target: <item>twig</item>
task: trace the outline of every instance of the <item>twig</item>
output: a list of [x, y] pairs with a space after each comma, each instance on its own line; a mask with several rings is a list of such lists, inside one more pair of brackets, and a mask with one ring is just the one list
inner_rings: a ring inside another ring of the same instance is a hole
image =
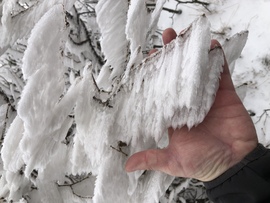
[[[182, 11], [180, 8], [179, 10], [167, 8], [165, 7], [162, 8], [162, 9], [169, 12], [176, 14], [181, 14], [182, 12]], [[157, 5], [154, 3], [147, 3], [146, 6], [149, 7], [154, 7]]]
[[111, 148], [125, 155], [126, 156], [128, 156], [128, 154], [127, 154], [121, 150], [121, 148], [118, 149], [110, 145]]
[[88, 196], [90, 197], [80, 195], [75, 192], [73, 188], [73, 186], [74, 186], [79, 183], [80, 183], [89, 178], [92, 174], [93, 173], [90, 173], [85, 177], [76, 182], [74, 182], [74, 180], [68, 176], [66, 176], [71, 182], [70, 184], [64, 183], [66, 184], [60, 184], [56, 182], [57, 186], [60, 187], [70, 187], [71, 190], [74, 195], [80, 198], [88, 199], [92, 199], [93, 197]]
[[209, 4], [211, 3], [201, 1], [199, 0], [185, 1], [174, 0], [178, 3], [177, 5], [178, 7], [178, 4], [199, 4], [203, 6], [207, 11], [211, 13], [211, 12], [208, 8], [207, 6], [211, 5]]
[[210, 3], [197, 0], [185, 1], [175, 0], [177, 3], [182, 4], [190, 4], [195, 3], [200, 4], [204, 6], [206, 6], [210, 5]]
[[[79, 27], [78, 29], [82, 29], [83, 30], [85, 35], [85, 39], [81, 40], [78, 42], [75, 41], [72, 37], [72, 35], [75, 35], [71, 33], [69, 35], [69, 39], [76, 45], [82, 45], [86, 43], [88, 43], [89, 46], [93, 54], [100, 66], [102, 66], [104, 63], [104, 61], [102, 57], [96, 52], [95, 47], [92, 42], [91, 38], [91, 34], [92, 33], [88, 32], [87, 27], [85, 23], [80, 17], [81, 13], [80, 14], [75, 6], [73, 6], [73, 9], [75, 13], [75, 18], [77, 19], [73, 19], [74, 16], [70, 13], [67, 13], [67, 17], [71, 20], [76, 20], [76, 24], [80, 26]], [[88, 11], [91, 12], [93, 11]], [[77, 37], [79, 37], [78, 35]]]
[[127, 144], [121, 141], [119, 141], [118, 144], [118, 149], [114, 147], [111, 145], [110, 146], [111, 148], [121, 153], [126, 156], [128, 156], [128, 154], [124, 152], [123, 152], [121, 147], [126, 147], [127, 145]]
[[11, 104], [8, 104], [7, 111], [6, 109], [5, 121], [3, 125], [3, 128], [0, 141], [0, 144], [1, 146], [4, 139], [5, 136], [7, 123], [9, 111], [11, 107]]
[[270, 111], [270, 109], [264, 109], [264, 112], [260, 115], [259, 119], [255, 122], [256, 125], [259, 121], [260, 123], [260, 121], [265, 114], [266, 114], [266, 118], [264, 122], [265, 125], [266, 121], [266, 120], [269, 115], [268, 116], [267, 112]]
[[182, 14], [182, 10], [180, 8], [179, 10], [167, 8], [165, 7], [163, 7], [163, 10], [170, 12], [170, 13], [179, 14], [179, 15]]

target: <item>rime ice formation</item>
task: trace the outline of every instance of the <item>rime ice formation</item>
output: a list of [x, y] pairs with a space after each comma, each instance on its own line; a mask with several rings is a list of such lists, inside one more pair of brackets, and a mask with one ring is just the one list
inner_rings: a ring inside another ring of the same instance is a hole
[[[72, 123], [72, 119], [68, 116], [74, 107], [80, 82], [75, 82], [69, 89], [63, 97], [61, 97], [65, 89], [63, 64], [62, 62], [61, 51], [68, 33], [66, 28], [65, 15], [62, 4], [56, 4], [41, 18], [34, 28], [28, 41], [28, 47], [24, 55], [22, 70], [27, 83], [22, 94], [18, 109], [18, 115], [12, 124], [6, 136], [5, 143], [2, 149], [2, 157], [6, 173], [2, 175], [1, 184], [5, 185], [0, 190], [0, 195], [4, 195], [9, 192], [9, 199], [18, 199], [18, 194], [22, 193], [27, 181], [30, 182], [32, 170], [38, 170], [40, 177], [45, 176], [46, 178], [36, 179], [35, 183], [40, 190], [41, 195], [49, 192], [44, 189], [53, 187], [47, 186], [53, 183], [56, 174], [48, 176], [49, 163], [55, 167], [61, 169], [64, 165], [60, 167], [54, 163], [55, 159], [61, 159], [57, 162], [62, 163], [66, 161], [63, 154], [66, 150], [64, 146], [61, 142], [65, 137]], [[42, 202], [60, 202], [60, 194], [52, 195], [42, 197]], [[23, 176], [17, 173], [22, 170]], [[54, 192], [59, 193], [55, 184], [56, 189]]]
[[[120, 76], [120, 80], [113, 84], [114, 88], [107, 101], [102, 101], [100, 94], [105, 94], [100, 91], [92, 79], [90, 70], [84, 72], [83, 89], [75, 110], [78, 132], [74, 142], [78, 149], [82, 147], [88, 156], [96, 153], [95, 157], [89, 156], [89, 162], [93, 166], [91, 170], [97, 173], [94, 202], [109, 202], [112, 197], [118, 201], [137, 202], [158, 202], [159, 197], [170, 183], [173, 178], [159, 172], [149, 172], [145, 174], [138, 172], [131, 174], [127, 177], [123, 167], [128, 155], [141, 150], [153, 147], [157, 147], [168, 126], [179, 127], [186, 125], [191, 127], [201, 122], [211, 107], [218, 86], [220, 73], [222, 71], [223, 59], [222, 50], [218, 47], [209, 51], [210, 39], [210, 26], [206, 17], [201, 17], [190, 26], [187, 31], [154, 55], [145, 59], [138, 65], [134, 65]], [[236, 36], [241, 42], [246, 40], [247, 33], [243, 33]], [[119, 142], [128, 146], [118, 147]], [[84, 114], [85, 108], [90, 110], [88, 114]], [[98, 103], [91, 98], [100, 99]], [[122, 192], [128, 187], [128, 193]], [[91, 145], [86, 145], [82, 143], [91, 143]], [[96, 135], [101, 135], [97, 139]]]
[[[142, 51], [150, 34], [156, 26], [157, 19], [164, 1], [158, 0], [156, 10], [150, 15], [145, 9], [143, 0], [132, 0], [129, 6], [124, 0], [116, 4], [114, 0], [100, 1], [97, 7], [97, 19], [102, 35], [101, 45], [107, 60], [96, 80], [92, 72], [93, 65], [89, 60], [85, 65], [81, 76], [74, 80], [68, 90], [65, 89], [64, 78], [64, 66], [62, 53], [65, 48], [68, 32], [65, 13], [65, 2], [53, 5], [40, 19], [33, 28], [29, 38], [27, 50], [24, 54], [22, 70], [27, 83], [23, 91], [18, 108], [18, 115], [11, 125], [5, 138], [1, 154], [4, 164], [4, 170], [0, 182], [0, 196], [6, 196], [10, 200], [19, 201], [32, 182], [38, 188], [37, 193], [40, 202], [94, 202], [101, 203], [116, 202], [122, 203], [157, 202], [174, 178], [156, 171], [143, 171], [127, 174], [124, 170], [124, 165], [129, 155], [141, 150], [160, 147], [164, 144], [160, 141], [166, 136], [168, 127], [180, 128], [185, 125], [190, 128], [200, 123], [210, 109], [215, 97], [224, 60], [222, 49], [217, 47], [210, 50], [211, 37], [210, 32], [210, 24], [205, 16], [201, 16], [173, 41], [154, 54], [144, 59]], [[74, 195], [74, 191], [67, 192], [67, 188], [57, 187], [64, 183], [66, 174], [82, 174], [90, 172], [96, 177], [95, 183], [89, 184], [83, 189], [93, 188], [93, 197], [81, 200]], [[228, 39], [224, 46], [230, 65], [239, 56], [246, 41], [247, 31]], [[76, 132], [71, 145], [62, 144], [73, 121], [71, 114], [74, 109]], [[132, 24], [135, 15], [139, 15], [138, 22]], [[34, 171], [38, 172], [35, 178], [31, 177]], [[117, 24], [112, 23], [107, 18], [111, 18]]]
[[1, 38], [0, 40], [1, 44], [1, 48], [7, 47], [5, 46], [11, 45], [15, 43], [17, 39], [25, 37], [26, 35], [30, 33], [32, 29], [35, 25], [40, 19], [49, 9], [55, 5], [61, 5], [65, 6], [65, 9], [69, 10], [72, 6], [76, 0], [65, 1], [67, 0], [56, 0], [38, 1], [34, 0], [26, 3], [27, 7], [30, 7], [21, 15], [17, 15], [21, 11], [18, 9], [14, 9], [18, 3], [17, 0], [3, 0], [2, 5], [2, 11], [3, 11], [1, 20], [0, 29]]

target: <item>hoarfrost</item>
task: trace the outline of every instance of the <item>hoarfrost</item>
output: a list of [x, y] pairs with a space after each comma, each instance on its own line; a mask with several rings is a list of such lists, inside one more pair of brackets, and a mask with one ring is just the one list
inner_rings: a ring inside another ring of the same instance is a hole
[[75, 1], [75, 0], [68, 1], [64, 0], [53, 0], [41, 1], [35, 0], [28, 2], [28, 6], [22, 15], [16, 15], [21, 12], [17, 5], [18, 5], [17, 0], [4, 0], [2, 3], [2, 15], [0, 28], [1, 38], [1, 48], [14, 44], [15, 41], [26, 36], [40, 19], [49, 9], [55, 5], [65, 5], [67, 10], [71, 8]]
[[[220, 46], [210, 50], [210, 24], [205, 16], [201, 16], [174, 40], [152, 55], [143, 59], [143, 52], [151, 35], [156, 28], [157, 20], [165, 0], [159, 0], [153, 13], [148, 13], [144, 0], [131, 0], [129, 6], [128, 1], [100, 0], [96, 7], [97, 19], [102, 36], [101, 45], [106, 61], [97, 77], [92, 73], [95, 65], [90, 59], [84, 61], [84, 69], [80, 70], [80, 76], [76, 77], [71, 69], [70, 86], [66, 88], [64, 75], [67, 63], [62, 54], [75, 49], [67, 43], [69, 30], [65, 11], [73, 5], [64, 1], [48, 1], [48, 3], [33, 1], [40, 6], [34, 6], [33, 9], [41, 9], [38, 20], [31, 19], [33, 14], [27, 10], [25, 19], [31, 20], [28, 27], [20, 35], [14, 31], [6, 43], [13, 42], [31, 30], [26, 50], [22, 62], [22, 71], [26, 83], [18, 107], [18, 114], [9, 129], [5, 138], [1, 154], [4, 164], [4, 170], [0, 182], [0, 194], [10, 200], [23, 201], [22, 196], [30, 191], [32, 186], [38, 188], [37, 193], [41, 202], [117, 202], [157, 202], [174, 178], [161, 172], [151, 171], [140, 171], [128, 174], [124, 170], [124, 165], [129, 155], [142, 150], [161, 147], [161, 141], [167, 134], [167, 127], [181, 128], [184, 124], [190, 128], [200, 123], [211, 108], [218, 86], [224, 60], [223, 52]], [[224, 49], [230, 65], [239, 56], [246, 41], [247, 33], [242, 33], [225, 42]], [[66, 174], [83, 175], [91, 173], [93, 175], [86, 188], [92, 196], [81, 196], [72, 187], [84, 179], [72, 179]], [[18, 22], [27, 22], [19, 19], [12, 23], [4, 13], [1, 29], [3, 33], [11, 29], [11, 25], [18, 26], [15, 30], [21, 30]], [[68, 133], [75, 122], [76, 128], [70, 145], [64, 143]], [[4, 4], [7, 13], [14, 1]], [[81, 58], [79, 50], [74, 55]]]
[[118, 76], [122, 73], [125, 66], [126, 58], [128, 54], [128, 42], [126, 38], [124, 30], [126, 28], [122, 25], [125, 25], [127, 20], [126, 13], [128, 10], [128, 1], [124, 0], [120, 0], [116, 2], [114, 1], [100, 0], [96, 7], [97, 17], [97, 21], [99, 25], [102, 34], [101, 47], [106, 59], [106, 65], [103, 69], [107, 71], [113, 70], [110, 76], [110, 80]]

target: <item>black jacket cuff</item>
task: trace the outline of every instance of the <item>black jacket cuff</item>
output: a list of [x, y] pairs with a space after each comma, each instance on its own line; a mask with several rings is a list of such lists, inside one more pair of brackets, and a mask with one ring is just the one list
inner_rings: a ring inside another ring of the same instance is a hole
[[259, 143], [256, 148], [252, 151], [240, 162], [229, 169], [221, 175], [215, 179], [211, 181], [207, 182], [204, 182], [206, 189], [211, 189], [221, 184], [230, 178], [237, 173], [242, 169], [248, 164], [258, 159], [263, 156], [267, 152], [267, 148], [266, 148], [261, 144]]

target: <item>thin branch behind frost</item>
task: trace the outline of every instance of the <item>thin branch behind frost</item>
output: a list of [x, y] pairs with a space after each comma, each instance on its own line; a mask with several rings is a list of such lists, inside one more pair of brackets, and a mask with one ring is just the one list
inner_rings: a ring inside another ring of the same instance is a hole
[[206, 6], [210, 5], [210, 3], [202, 1], [197, 0], [185, 1], [175, 0], [177, 3], [182, 4], [194, 4], [192, 3], [196, 4], [200, 4], [204, 6]]

